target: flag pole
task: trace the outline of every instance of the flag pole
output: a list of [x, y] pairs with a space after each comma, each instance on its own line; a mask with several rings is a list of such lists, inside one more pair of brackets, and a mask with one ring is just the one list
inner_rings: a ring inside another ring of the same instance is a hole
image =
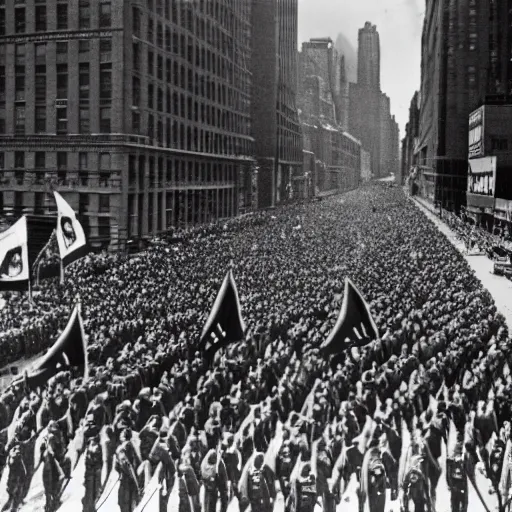
[[61, 286], [64, 285], [65, 274], [63, 262], [62, 257], [60, 260], [60, 284]]
[[29, 303], [33, 306], [34, 306], [34, 302], [33, 299], [31, 281], [30, 275], [29, 273], [28, 286], [28, 297]]

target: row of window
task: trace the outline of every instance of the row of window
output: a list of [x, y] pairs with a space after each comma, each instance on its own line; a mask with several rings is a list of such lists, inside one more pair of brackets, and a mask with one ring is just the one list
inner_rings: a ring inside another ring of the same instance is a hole
[[[170, 65], [171, 59], [167, 58], [165, 53], [157, 51], [152, 47], [148, 47], [144, 55], [145, 44], [135, 40], [132, 47], [132, 67], [135, 72], [146, 72], [143, 66], [145, 56], [147, 64], [147, 73], [152, 76], [157, 76], [159, 80], [163, 80], [165, 74], [167, 82], [171, 82], [170, 74], [174, 72], [173, 81], [179, 80], [184, 82], [188, 73], [192, 72], [195, 68], [207, 73], [213, 77], [217, 77], [228, 83], [233, 87], [248, 91], [250, 83], [247, 68], [242, 67], [240, 73], [236, 74], [235, 71], [240, 71], [235, 67], [230, 59], [218, 55], [205, 47], [201, 46], [196, 47], [195, 60], [193, 57], [193, 50], [194, 46], [190, 42], [189, 53], [190, 58], [182, 60], [189, 62], [179, 65], [179, 72], [177, 68], [179, 62], [175, 62], [172, 70]], [[193, 81], [189, 77], [187, 87], [191, 89], [193, 85]], [[164, 66], [167, 62], [166, 73], [164, 73]]]
[[[192, 32], [194, 31], [194, 13], [209, 17], [215, 20], [227, 30], [231, 32], [235, 25], [234, 6], [227, 7], [223, 1], [215, 0], [200, 0], [197, 2], [169, 2], [165, 0], [148, 0], [147, 5], [147, 10], [172, 22], [180, 25]], [[140, 7], [134, 7], [132, 15], [134, 31], [140, 30], [142, 11]], [[240, 2], [236, 9], [239, 16], [246, 20], [248, 19], [250, 14], [248, 2]]]
[[[104, 100], [111, 100], [112, 96], [112, 63], [101, 63], [99, 70], [99, 92], [100, 104]], [[46, 101], [47, 70], [46, 65], [36, 65], [34, 71], [35, 97], [36, 101]], [[57, 64], [56, 69], [56, 90], [57, 99], [63, 100], [68, 98], [68, 64]], [[24, 65], [15, 65], [15, 102], [26, 101], [26, 69]], [[89, 63], [79, 63], [79, 96], [80, 100], [88, 100], [91, 79]], [[5, 66], [0, 66], [0, 102], [5, 101], [5, 81], [6, 71]]]
[[133, 133], [146, 136], [154, 140], [161, 146], [205, 153], [232, 155], [239, 154], [249, 155], [251, 148], [251, 143], [249, 139], [214, 132], [191, 126], [187, 123], [182, 123], [175, 119], [167, 118], [164, 124], [164, 119], [160, 116], [155, 116], [150, 113], [147, 118], [147, 129], [146, 133], [141, 133], [141, 114], [138, 112], [132, 112], [132, 119]]
[[[100, 153], [98, 156], [98, 170], [103, 171], [111, 171], [111, 153]], [[46, 168], [47, 158], [48, 153], [43, 151], [33, 153], [34, 163], [34, 169], [37, 170]], [[14, 151], [14, 169], [26, 170], [26, 160], [27, 152], [23, 151]], [[91, 168], [89, 156], [88, 152], [78, 152], [78, 170], [90, 170]], [[56, 154], [57, 170], [68, 170], [68, 152], [57, 152]], [[5, 153], [0, 151], [0, 170], [5, 170]]]
[[[141, 21], [139, 15], [137, 15], [138, 9], [134, 7], [133, 29], [134, 35], [140, 39], [144, 39], [148, 43], [156, 46], [167, 51], [172, 51], [177, 54], [181, 54], [186, 58], [184, 51], [190, 47], [190, 43], [191, 37], [186, 38], [184, 33], [179, 35], [177, 28], [185, 29], [184, 25], [175, 25], [171, 26], [163, 24], [148, 17], [147, 21], [145, 37], [143, 38], [141, 32]], [[232, 50], [233, 37], [239, 34], [232, 34], [230, 30], [227, 35], [218, 25], [215, 21], [208, 21], [203, 19], [198, 21], [196, 30], [189, 30], [200, 40], [206, 43], [214, 48], [224, 55], [229, 55]], [[186, 45], [187, 38], [189, 43]], [[248, 41], [247, 37], [244, 41]]]
[[[44, 32], [48, 30], [66, 30], [70, 28], [69, 21], [68, 5], [65, 3], [58, 3], [56, 10], [56, 19], [54, 25], [53, 20], [48, 18], [46, 5], [35, 5], [34, 26], [27, 25], [26, 7], [17, 6], [14, 10], [14, 33], [19, 34], [35, 31], [36, 32]], [[91, 28], [92, 13], [91, 12], [91, 3], [87, 0], [80, 0], [78, 14], [78, 29], [87, 29]], [[98, 9], [98, 20], [99, 28], [110, 28], [112, 24], [112, 10], [110, 2], [102, 0], [100, 4], [94, 3]], [[0, 10], [0, 35], [6, 35], [6, 9], [2, 7]]]
[[[171, 93], [171, 88], [167, 87], [164, 94], [164, 89], [150, 82], [147, 88], [147, 108], [162, 113], [171, 114], [192, 121], [204, 124], [237, 134], [250, 135], [250, 122], [248, 113], [244, 115], [209, 104], [201, 101], [197, 101], [194, 96], [187, 95], [176, 91]], [[142, 106], [141, 95], [141, 86], [139, 77], [133, 77], [132, 82], [132, 102], [133, 106], [138, 107]]]
[[[35, 43], [32, 47], [24, 43], [20, 43], [15, 45], [14, 59], [15, 65], [25, 65], [27, 62], [27, 47], [29, 52], [33, 51], [34, 59], [36, 65], [41, 64], [46, 64], [48, 45], [55, 45], [57, 59], [57, 63], [67, 63], [68, 59], [69, 41], [58, 41], [54, 43]], [[100, 62], [108, 62], [112, 61], [112, 38], [99, 38]], [[87, 39], [80, 39], [78, 42], [78, 50], [81, 55], [88, 53], [91, 49], [91, 40]], [[0, 45], [0, 65], [6, 65], [6, 49], [9, 45]], [[84, 60], [81, 57], [80, 61]]]
[[[35, 214], [43, 214], [55, 210], [55, 202], [51, 194], [44, 192], [35, 192], [33, 198], [35, 199], [31, 205], [27, 205], [28, 197], [25, 192], [16, 191], [14, 194], [14, 203], [13, 205], [15, 212], [21, 212], [24, 208], [31, 207]], [[111, 213], [110, 204], [110, 196], [107, 194], [98, 194], [80, 193], [79, 197], [78, 214], [81, 215], [95, 213]], [[110, 236], [110, 219], [107, 217], [97, 217], [98, 232], [99, 236]], [[89, 223], [86, 217], [81, 217], [80, 221], [86, 232], [89, 232]], [[91, 203], [98, 204], [98, 209], [92, 212], [90, 207]], [[4, 196], [0, 192], [0, 197]]]
[[172, 226], [187, 226], [208, 223], [214, 220], [235, 216], [237, 212], [237, 204], [234, 187], [225, 189], [203, 190], [173, 190], [148, 195], [147, 215], [145, 219], [144, 214], [144, 194], [130, 194], [128, 198], [128, 205], [127, 228], [129, 236], [135, 238], [143, 235], [143, 226], [146, 219], [148, 234], [155, 235], [162, 232]]

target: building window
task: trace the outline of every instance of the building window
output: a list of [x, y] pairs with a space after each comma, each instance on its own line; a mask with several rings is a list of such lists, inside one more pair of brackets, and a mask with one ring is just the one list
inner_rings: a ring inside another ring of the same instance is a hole
[[36, 5], [35, 8], [35, 30], [38, 31], [47, 31], [47, 27], [46, 6]]
[[35, 152], [35, 180], [36, 184], [42, 184], [43, 180], [46, 169], [46, 160], [45, 156], [46, 156], [45, 152]]
[[81, 101], [85, 101], [89, 100], [90, 86], [90, 80], [89, 63], [79, 63], [79, 98]]
[[112, 64], [100, 64], [100, 100], [111, 99], [112, 95]]
[[140, 94], [141, 90], [140, 79], [136, 76], [132, 77], [132, 104], [135, 106], [140, 106]]
[[140, 135], [141, 131], [141, 120], [140, 122], [141, 117], [139, 112], [132, 112], [132, 130], [134, 134]]
[[58, 183], [63, 186], [66, 182], [68, 164], [67, 161], [67, 152], [57, 152], [57, 163]]
[[109, 196], [108, 194], [100, 194], [99, 197], [99, 212], [102, 213], [108, 213], [110, 205]]
[[163, 29], [161, 24], [159, 23], [157, 23], [157, 41], [156, 43], [159, 48], [163, 48], [164, 44], [163, 43]]
[[90, 117], [89, 108], [85, 107], [83, 107], [79, 109], [79, 129], [81, 134], [86, 134], [90, 133]]
[[5, 28], [6, 30], [5, 23], [5, 8], [0, 8], [0, 35], [5, 35]]
[[57, 4], [57, 29], [60, 30], [66, 30], [68, 27], [68, 5], [66, 4]]
[[87, 186], [88, 182], [89, 175], [88, 168], [88, 154], [84, 152], [80, 152], [79, 155], [79, 176], [80, 184], [83, 186]]
[[25, 101], [25, 66], [15, 66], [15, 101]]
[[148, 50], [147, 57], [147, 61], [148, 71], [147, 71], [150, 76], [153, 76], [154, 72], [154, 53], [150, 50]]
[[140, 38], [141, 34], [141, 14], [140, 10], [136, 7], [132, 7], [132, 22], [133, 32], [135, 36]]
[[45, 64], [46, 62], [46, 43], [35, 44], [35, 55], [36, 65], [39, 64]]
[[90, 44], [89, 40], [82, 39], [80, 40], [79, 41], [79, 53], [88, 53], [90, 50]]
[[164, 79], [163, 78], [163, 67], [164, 69], [163, 61], [163, 57], [160, 55], [158, 55], [157, 60], [157, 78], [160, 80]]
[[38, 65], [40, 66], [36, 66], [35, 85], [35, 98], [36, 102], [46, 102], [46, 66], [42, 65]]
[[111, 27], [112, 20], [111, 17], [111, 2], [101, 2], [99, 8], [99, 24], [100, 28], [106, 28]]
[[109, 39], [100, 39], [100, 62], [111, 62], [112, 60], [112, 41], [109, 37]]
[[101, 153], [99, 160], [99, 167], [100, 175], [99, 173], [100, 186], [108, 186], [108, 181], [110, 177], [111, 163], [111, 155], [108, 153]]
[[15, 109], [15, 134], [20, 135], [26, 134], [25, 133], [25, 106], [16, 106]]
[[6, 99], [5, 93], [6, 89], [6, 81], [5, 70], [5, 66], [1, 65], [3, 66], [0, 66], [0, 103], [5, 103]]
[[18, 66], [23, 66], [25, 65], [26, 55], [26, 45], [24, 44], [17, 44], [15, 47], [15, 64]]
[[148, 125], [147, 134], [150, 139], [153, 139], [154, 137], [154, 116], [150, 114], [148, 116]]
[[111, 133], [111, 109], [109, 108], [101, 108], [100, 111], [100, 132], [103, 133]]
[[6, 112], [5, 107], [0, 107], [0, 134], [5, 134], [6, 130]]
[[21, 33], [25, 32], [26, 28], [25, 15], [25, 8], [23, 7], [19, 7], [15, 9], [15, 32], [17, 33]]
[[24, 169], [25, 167], [25, 156], [24, 152], [18, 151], [16, 151], [15, 154], [14, 163], [14, 167], [17, 169]]
[[68, 68], [67, 64], [57, 64], [57, 99], [67, 99], [68, 95]]
[[151, 83], [149, 83], [148, 86], [148, 94], [147, 92], [148, 98], [148, 108], [153, 109], [154, 107], [154, 85]]
[[91, 24], [91, 20], [90, 5], [88, 0], [80, 0], [79, 5], [79, 28], [81, 29], [90, 28]]
[[98, 233], [100, 238], [108, 239], [110, 236], [110, 219], [107, 217], [99, 217], [98, 220]]
[[56, 109], [57, 117], [57, 126], [56, 128], [57, 134], [67, 134], [67, 108], [65, 107], [60, 107]]
[[38, 133], [42, 133], [46, 132], [46, 107], [44, 106], [36, 106], [35, 109], [35, 132]]
[[57, 55], [67, 55], [68, 49], [68, 43], [64, 41], [58, 41], [56, 45], [56, 51]]
[[151, 43], [153, 42], [154, 34], [154, 23], [152, 19], [150, 18], [148, 18], [147, 27], [147, 41]]
[[136, 71], [140, 71], [141, 67], [141, 44], [137, 42], [133, 43], [132, 50], [132, 58], [133, 70]]

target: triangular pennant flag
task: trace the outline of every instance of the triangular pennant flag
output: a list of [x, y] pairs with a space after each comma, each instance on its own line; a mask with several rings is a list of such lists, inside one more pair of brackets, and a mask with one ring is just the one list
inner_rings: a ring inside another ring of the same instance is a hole
[[379, 336], [377, 327], [369, 310], [369, 307], [359, 291], [355, 286], [350, 279], [346, 278], [345, 283], [345, 291], [343, 301], [338, 319], [333, 329], [321, 346], [321, 350], [325, 356], [337, 354], [343, 352], [348, 348], [354, 346], [360, 347], [368, 344]]
[[54, 191], [54, 194], [57, 205], [58, 212], [57, 227], [57, 239], [61, 258], [64, 266], [68, 265], [86, 254], [87, 248], [86, 240], [83, 228], [77, 218], [75, 213], [71, 207], [62, 197], [58, 192]]
[[233, 276], [232, 270], [228, 270], [214, 304], [202, 332], [198, 346], [198, 350], [206, 353], [208, 358], [212, 359], [217, 350], [233, 342], [239, 341], [244, 339], [245, 325], [241, 314], [241, 310], [237, 288]]
[[51, 377], [61, 371], [75, 367], [84, 367], [83, 378], [88, 378], [88, 366], [86, 340], [80, 310], [80, 306], [76, 305], [64, 330], [57, 340], [44, 356], [34, 364], [28, 374], [23, 377], [30, 388], [43, 387]]
[[28, 289], [30, 277], [27, 236], [27, 221], [24, 215], [14, 224], [9, 228], [0, 234], [0, 290], [11, 290], [18, 291]]

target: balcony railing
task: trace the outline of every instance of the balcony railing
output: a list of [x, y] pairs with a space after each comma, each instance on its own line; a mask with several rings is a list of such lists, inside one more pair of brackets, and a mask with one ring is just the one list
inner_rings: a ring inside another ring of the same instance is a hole
[[17, 169], [12, 171], [8, 170], [4, 170], [0, 177], [0, 190], [11, 190], [50, 191], [55, 189], [62, 190], [87, 189], [95, 188], [120, 190], [121, 186], [121, 171], [117, 170], [110, 170], [94, 171], [59, 169], [50, 170], [46, 169], [41, 170], [37, 169]]

